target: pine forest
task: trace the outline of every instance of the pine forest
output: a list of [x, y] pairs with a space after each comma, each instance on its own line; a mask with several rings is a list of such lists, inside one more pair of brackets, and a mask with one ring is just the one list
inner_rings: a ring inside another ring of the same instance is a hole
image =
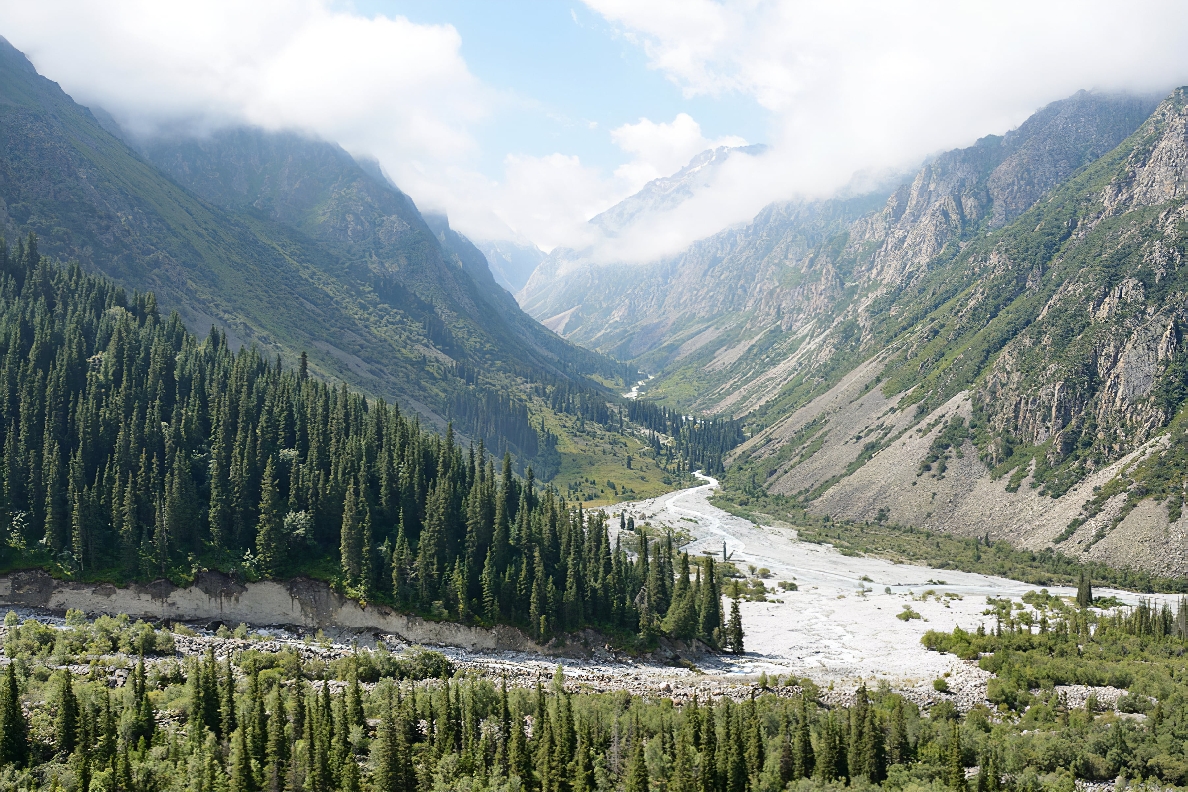
[[443, 436], [426, 430], [396, 407], [317, 380], [304, 367], [289, 371], [250, 348], [235, 353], [215, 329], [204, 340], [187, 333], [177, 314], [162, 319], [153, 294], [130, 294], [103, 278], [41, 258], [33, 235], [11, 248], [0, 242], [0, 399], [3, 403], [3, 506], [11, 526], [3, 561], [9, 569], [42, 565], [58, 577], [119, 582], [167, 578], [183, 585], [205, 568], [233, 572], [249, 580], [306, 575], [326, 580], [362, 602], [387, 604], [434, 618], [517, 625], [538, 641], [592, 626], [646, 647], [659, 635], [741, 648], [741, 629], [729, 630], [721, 608], [722, 582], [711, 557], [691, 559], [674, 547], [672, 536], [652, 536], [624, 518], [613, 532], [603, 512], [588, 512], [535, 482], [531, 468], [519, 479], [506, 452], [499, 468], [480, 443], [463, 449], [450, 427]]

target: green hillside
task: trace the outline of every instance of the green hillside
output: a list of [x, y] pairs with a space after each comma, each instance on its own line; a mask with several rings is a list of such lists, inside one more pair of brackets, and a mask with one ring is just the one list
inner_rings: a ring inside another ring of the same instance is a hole
[[[164, 320], [152, 294], [127, 293], [104, 278], [57, 267], [26, 244], [12, 252], [0, 242], [0, 488], [6, 535], [0, 556], [8, 569], [40, 566], [67, 578], [116, 581], [169, 579], [190, 584], [202, 569], [218, 569], [248, 579], [314, 576], [365, 602], [383, 602], [434, 618], [520, 626], [538, 641], [593, 626], [647, 648], [659, 634], [719, 644], [723, 625], [718, 577], [712, 560], [692, 561], [666, 540], [622, 524], [613, 544], [605, 512], [585, 512], [582, 499], [516, 476], [505, 453], [500, 473], [481, 443], [463, 448], [453, 432], [428, 433], [398, 408], [280, 366], [252, 349], [233, 352], [217, 329], [201, 340], [185, 331], [176, 313]], [[691, 580], [690, 563], [702, 570]]]
[[[410, 200], [373, 168], [365, 168], [336, 146], [295, 136], [242, 131], [219, 149], [178, 143], [146, 150], [174, 169], [172, 178], [112, 134], [5, 42], [0, 47], [0, 220], [12, 239], [35, 231], [41, 252], [106, 274], [125, 287], [155, 291], [164, 309], [177, 309], [188, 329], [201, 335], [217, 326], [233, 348], [248, 344], [293, 366], [304, 351], [311, 371], [399, 403], [442, 427], [452, 419], [459, 431], [515, 453], [519, 467], [532, 459], [546, 476], [557, 470], [548, 439], [527, 409], [530, 390], [564, 388], [610, 395], [590, 374], [614, 383], [629, 375], [625, 367], [567, 343], [522, 314], [506, 292], [496, 286], [477, 249], [442, 223], [433, 231]], [[188, 153], [198, 173], [188, 180], [178, 161]]]

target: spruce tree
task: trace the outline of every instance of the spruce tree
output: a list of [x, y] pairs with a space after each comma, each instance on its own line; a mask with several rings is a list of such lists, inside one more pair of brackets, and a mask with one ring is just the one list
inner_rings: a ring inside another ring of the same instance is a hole
[[242, 728], [238, 728], [231, 734], [231, 741], [230, 756], [228, 761], [229, 769], [230, 792], [257, 792], [250, 762], [250, 757], [246, 746]]
[[486, 556], [481, 576], [481, 582], [483, 613], [486, 620], [492, 624], [498, 622], [500, 615], [498, 594], [496, 589], [497, 583], [494, 561], [494, 548], [489, 547]]
[[340, 558], [342, 571], [349, 584], [355, 585], [359, 580], [362, 569], [361, 546], [360, 513], [358, 498], [354, 480], [348, 486], [343, 507], [340, 535]]
[[73, 678], [69, 669], [64, 669], [58, 673], [59, 692], [58, 697], [58, 708], [54, 723], [54, 739], [58, 751], [68, 753], [73, 752], [76, 745], [79, 725], [79, 703], [74, 691]]
[[380, 721], [371, 750], [371, 761], [374, 792], [401, 792], [402, 786], [400, 775], [398, 749], [397, 743], [399, 731], [395, 722], [390, 693], [383, 705]]
[[258, 523], [256, 540], [257, 562], [261, 573], [266, 577], [274, 577], [278, 575], [284, 563], [283, 519], [280, 494], [277, 485], [274, 459], [270, 457], [266, 463], [262, 479], [260, 503], [260, 515]]
[[16, 675], [16, 663], [9, 663], [5, 671], [3, 680], [0, 684], [0, 765], [15, 765], [22, 768], [28, 763], [30, 752], [27, 721], [21, 707], [19, 690]]
[[949, 743], [946, 753], [946, 768], [945, 777], [947, 785], [954, 790], [966, 791], [967, 785], [961, 755], [960, 726], [958, 722], [954, 721], [950, 731]]
[[744, 634], [739, 605], [739, 600], [736, 595], [732, 600], [730, 618], [728, 628], [728, 645], [730, 650], [735, 654], [744, 654]]
[[638, 724], [636, 724], [631, 758], [629, 764], [624, 788], [626, 792], [649, 792], [649, 778], [644, 749], [644, 736], [640, 733]]

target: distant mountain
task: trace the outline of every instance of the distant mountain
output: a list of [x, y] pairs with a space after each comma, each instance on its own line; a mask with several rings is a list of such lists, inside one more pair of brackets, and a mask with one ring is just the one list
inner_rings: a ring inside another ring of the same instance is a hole
[[190, 329], [203, 335], [214, 325], [225, 331], [233, 345], [253, 343], [292, 362], [306, 349], [314, 372], [342, 379], [443, 423], [447, 417], [496, 441], [498, 437], [536, 437], [514, 395], [522, 382], [560, 383], [597, 393], [602, 387], [584, 375], [621, 376], [623, 367], [563, 341], [524, 315], [492, 278], [480, 253], [441, 222], [427, 223], [411, 200], [387, 180], [373, 164], [357, 162], [338, 146], [292, 134], [246, 129], [227, 130], [207, 138], [124, 142], [110, 117], [103, 123], [37, 72], [23, 55], [3, 41], [0, 45], [0, 227], [12, 238], [36, 231], [41, 252], [104, 273], [126, 287], [154, 290], [166, 309], [177, 309]]
[[[653, 264], [591, 264], [567, 251], [556, 251], [542, 263], [517, 298], [526, 311], [568, 339], [659, 371], [677, 362], [711, 368], [697, 372], [698, 389], [681, 388], [680, 397], [706, 409], [717, 405], [707, 383], [734, 383], [737, 370], [767, 371], [743, 353], [760, 334], [764, 338], [752, 352], [765, 357], [775, 340], [772, 329], [795, 338], [806, 322], [846, 298], [847, 264], [823, 270], [823, 244], [846, 246], [848, 239], [861, 237], [862, 255], [873, 255], [881, 277], [891, 281], [982, 227], [1000, 227], [1077, 169], [1110, 150], [1140, 124], [1157, 100], [1083, 93], [1048, 106], [1006, 136], [988, 136], [972, 147], [938, 156], [907, 181], [817, 202], [794, 201], [767, 206], [747, 227], [727, 229], [691, 245], [686, 251]], [[707, 152], [669, 180], [659, 180], [603, 215], [625, 219], [677, 190], [652, 186], [681, 182], [716, 162]]]
[[671, 176], [656, 179], [648, 183], [638, 192], [591, 219], [589, 223], [610, 236], [616, 236], [649, 214], [670, 211], [694, 196], [698, 189], [706, 187], [722, 164], [732, 157], [740, 155], [757, 156], [765, 152], [767, 147], [763, 145], [733, 147], [724, 146], [702, 152], [696, 156], [683, 168]]
[[523, 288], [531, 274], [545, 257], [544, 252], [529, 242], [516, 242], [504, 240], [475, 240], [474, 244], [485, 256], [492, 274], [497, 283], [514, 295]]

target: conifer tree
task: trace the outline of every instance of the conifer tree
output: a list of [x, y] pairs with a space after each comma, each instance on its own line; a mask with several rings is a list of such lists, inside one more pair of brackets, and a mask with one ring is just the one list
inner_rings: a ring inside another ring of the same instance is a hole
[[[589, 724], [583, 724], [578, 741], [574, 762], [572, 792], [595, 792], [596, 786], [593, 761], [591, 753], [591, 738]], [[679, 792], [675, 788], [672, 792]]]
[[55, 745], [60, 752], [73, 753], [76, 744], [79, 725], [79, 703], [74, 691], [72, 673], [67, 669], [63, 669], [58, 676], [59, 691], [58, 700], [58, 708], [54, 723], [54, 731]]
[[517, 712], [511, 719], [510, 737], [508, 741], [508, 774], [518, 776], [525, 784], [530, 784], [532, 780], [531, 768], [526, 736], [525, 737], [523, 717]]
[[246, 746], [242, 728], [238, 728], [231, 734], [231, 745], [229, 763], [230, 792], [256, 792], [256, 787], [250, 763], [250, 757]]
[[256, 540], [257, 560], [261, 573], [268, 578], [278, 576], [284, 562], [284, 545], [282, 537], [282, 527], [283, 519], [276, 477], [274, 459], [270, 457], [266, 462], [262, 479], [259, 517]]
[[954, 721], [950, 731], [949, 744], [946, 753], [946, 768], [945, 779], [947, 784], [951, 789], [963, 792], [967, 789], [967, 785], [961, 756], [960, 725]]
[[739, 600], [736, 595], [732, 600], [731, 605], [731, 612], [728, 629], [728, 641], [729, 649], [735, 654], [744, 654], [744, 634], [739, 606]]
[[235, 701], [235, 678], [232, 672], [230, 654], [225, 655], [225, 672], [219, 685], [220, 699], [220, 724], [219, 733], [223, 739], [228, 739], [238, 726], [238, 720]]
[[397, 743], [399, 738], [399, 730], [394, 721], [394, 715], [390, 694], [384, 703], [375, 740], [372, 744], [371, 759], [374, 792], [399, 792], [402, 787], [399, 766], [399, 751]]
[[888, 764], [904, 764], [908, 762], [910, 749], [905, 719], [902, 698], [895, 702], [891, 712], [886, 752]]
[[633, 747], [624, 788], [626, 792], [649, 792], [649, 779], [644, 750], [644, 737], [639, 731], [639, 727], [637, 723], [633, 740]]
[[794, 778], [810, 778], [814, 775], [816, 762], [810, 737], [809, 730], [807, 707], [804, 694], [798, 696], [797, 715], [795, 729], [792, 740], [794, 756]]
[[354, 480], [348, 486], [343, 507], [340, 537], [340, 550], [341, 566], [345, 577], [352, 586], [359, 581], [362, 569], [360, 511]]
[[28, 763], [30, 752], [27, 721], [21, 707], [19, 690], [16, 675], [16, 663], [9, 663], [5, 670], [3, 680], [0, 684], [0, 766], [12, 764], [22, 768]]
[[496, 589], [497, 583], [494, 562], [494, 547], [488, 547], [481, 577], [483, 615], [488, 622], [493, 623], [497, 622], [500, 616], [498, 595]]
[[700, 781], [699, 792], [716, 792], [719, 788], [719, 778], [717, 770], [717, 740], [714, 710], [712, 706], [707, 704], [704, 711], [704, 721], [701, 731], [702, 736], [701, 741]]

